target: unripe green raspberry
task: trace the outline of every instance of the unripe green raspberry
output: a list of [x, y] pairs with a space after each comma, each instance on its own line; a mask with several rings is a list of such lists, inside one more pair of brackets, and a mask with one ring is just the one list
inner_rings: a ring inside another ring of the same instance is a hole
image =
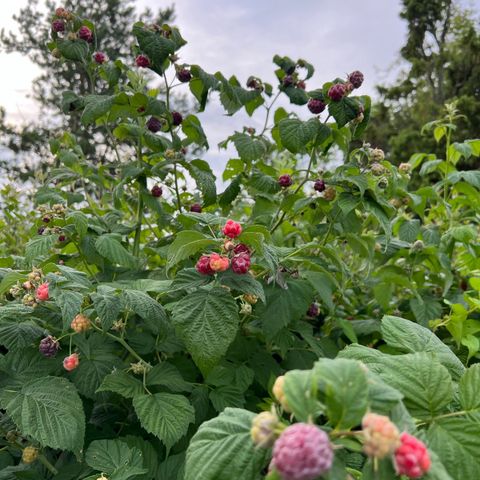
[[403, 173], [409, 173], [411, 170], [411, 165], [408, 163], [401, 163], [399, 166], [399, 170]]
[[363, 417], [362, 424], [364, 439], [363, 450], [367, 456], [381, 459], [392, 453], [400, 444], [400, 434], [397, 428], [387, 416], [380, 415], [372, 413], [368, 413]]
[[23, 449], [22, 456], [22, 461], [27, 464], [30, 464], [34, 462], [38, 457], [38, 449], [32, 446], [28, 446]]
[[273, 413], [268, 411], [264, 411], [254, 417], [250, 432], [253, 443], [263, 448], [268, 448], [272, 447], [277, 435], [275, 434], [275, 430], [279, 423], [277, 416]]
[[385, 159], [385, 155], [383, 151], [384, 150], [378, 149], [380, 148], [370, 149], [370, 156], [373, 162], [380, 162], [384, 160]]
[[284, 392], [284, 388], [285, 376], [278, 376], [272, 388], [272, 392], [275, 398], [280, 404], [285, 411], [289, 413], [291, 412], [290, 406], [289, 406]]
[[378, 176], [382, 175], [385, 171], [385, 170], [384, 166], [379, 163], [376, 162], [372, 164], [370, 168], [371, 168], [371, 172], [376, 176]]
[[423, 241], [421, 240], [416, 240], [413, 244], [411, 248], [413, 252], [419, 252], [423, 250], [425, 246]]

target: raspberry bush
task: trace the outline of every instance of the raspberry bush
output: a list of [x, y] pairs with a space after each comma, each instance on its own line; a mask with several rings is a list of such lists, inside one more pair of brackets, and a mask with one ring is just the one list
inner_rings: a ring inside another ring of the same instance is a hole
[[[341, 78], [315, 80], [313, 64], [275, 55], [275, 85], [254, 76], [244, 80], [208, 72], [180, 57], [185, 42], [179, 30], [168, 25], [133, 24], [135, 42], [129, 63], [105, 56], [97, 40], [98, 25], [60, 7], [51, 17], [51, 62], [88, 74], [90, 93], [83, 97], [73, 90], [61, 93], [62, 111], [75, 119], [80, 128], [50, 140], [52, 158], [45, 184], [35, 193], [35, 217], [23, 252], [16, 243], [12, 223], [4, 222], [0, 234], [9, 256], [0, 258], [0, 474], [1, 478], [146, 480], [161, 479], [207, 480], [240, 479], [395, 479], [402, 475], [433, 480], [476, 478], [480, 463], [472, 452], [480, 448], [479, 401], [480, 378], [478, 228], [480, 178], [476, 172], [457, 171], [459, 159], [480, 155], [480, 140], [455, 141], [456, 106], [448, 105], [445, 116], [424, 128], [446, 147], [443, 160], [422, 152], [397, 168], [381, 150], [360, 141], [370, 117], [370, 99], [358, 90], [367, 79], [357, 70]], [[213, 97], [219, 100], [227, 115], [244, 115], [247, 125], [221, 142], [220, 147], [236, 150], [219, 179], [203, 156], [210, 146], [198, 113], [208, 109]], [[90, 159], [76, 135], [87, 125], [106, 136], [103, 157]], [[191, 94], [191, 109], [183, 110], [175, 104], [172, 88]], [[250, 116], [264, 127], [255, 131]]]

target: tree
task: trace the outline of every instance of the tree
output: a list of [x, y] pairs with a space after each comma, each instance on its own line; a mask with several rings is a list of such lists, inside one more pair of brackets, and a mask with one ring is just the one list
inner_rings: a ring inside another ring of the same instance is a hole
[[458, 123], [458, 136], [465, 138], [473, 138], [478, 131], [476, 121], [480, 116], [480, 93], [477, 80], [480, 74], [480, 30], [472, 12], [459, 10], [451, 0], [403, 0], [403, 9], [400, 15], [408, 24], [408, 32], [406, 44], [401, 50], [401, 58], [406, 62], [406, 66], [393, 85], [381, 85], [377, 87], [380, 99], [373, 109], [372, 122], [368, 130], [368, 140], [373, 144], [381, 147], [389, 153], [395, 162], [404, 162], [416, 151], [437, 151], [438, 147], [432, 139], [421, 134], [421, 126], [441, 115], [446, 102], [456, 101], [458, 109], [464, 116]]

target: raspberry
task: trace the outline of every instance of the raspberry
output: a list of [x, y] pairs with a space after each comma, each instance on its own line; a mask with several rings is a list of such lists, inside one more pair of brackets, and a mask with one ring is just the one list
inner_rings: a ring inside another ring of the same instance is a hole
[[313, 480], [330, 470], [333, 460], [333, 451], [328, 436], [325, 432], [314, 425], [303, 423], [297, 423], [286, 428], [275, 443], [273, 448], [272, 465], [281, 476], [283, 480]]
[[210, 255], [210, 260], [209, 264], [211, 269], [215, 272], [221, 272], [227, 270], [229, 267], [230, 262], [228, 258], [220, 255], [216, 253], [214, 253]]
[[326, 188], [324, 180], [320, 179], [317, 179], [314, 184], [314, 190], [318, 192], [322, 192], [325, 191]]
[[206, 255], [204, 255], [200, 257], [200, 258], [197, 262], [195, 267], [197, 271], [198, 272], [203, 275], [212, 275], [215, 273], [210, 266], [210, 256]]
[[147, 121], [146, 125], [147, 129], [152, 132], [155, 133], [161, 130], [163, 122], [159, 119], [153, 116]]
[[328, 97], [333, 101], [339, 101], [344, 97], [345, 93], [345, 85], [340, 83], [332, 85], [328, 91]]
[[399, 170], [403, 173], [409, 173], [411, 170], [411, 165], [408, 163], [400, 163], [399, 168]]
[[348, 81], [352, 84], [354, 89], [361, 88], [359, 87], [363, 84], [364, 78], [364, 77], [363, 73], [357, 70], [353, 72], [348, 75]]
[[371, 171], [375, 176], [379, 176], [383, 174], [385, 172], [385, 168], [380, 163], [376, 162], [374, 162], [371, 166]]
[[62, 7], [58, 7], [55, 11], [55, 15], [58, 17], [65, 17], [67, 14], [68, 13], [66, 9]]
[[23, 449], [22, 456], [22, 461], [27, 464], [30, 464], [36, 461], [38, 457], [38, 449], [32, 446], [28, 446]]
[[190, 210], [191, 212], [200, 213], [202, 212], [202, 206], [200, 204], [196, 203], [190, 206]]
[[311, 317], [312, 318], [317, 317], [319, 314], [319, 308], [317, 303], [312, 303], [309, 307], [307, 311], [307, 316]]
[[251, 76], [251, 77], [248, 78], [246, 84], [247, 88], [255, 89], [258, 88], [258, 82], [256, 78]]
[[394, 457], [394, 463], [398, 475], [405, 475], [410, 478], [419, 478], [429, 471], [431, 464], [430, 457], [427, 448], [423, 442], [405, 432], [401, 434], [400, 439], [401, 445], [395, 450]]
[[163, 188], [158, 185], [154, 185], [151, 190], [151, 192], [152, 196], [157, 198], [162, 196], [163, 192]]
[[383, 151], [384, 150], [378, 149], [380, 148], [370, 149], [370, 156], [373, 162], [380, 162], [384, 160], [385, 159], [385, 155]]
[[255, 416], [252, 421], [252, 424], [250, 432], [253, 443], [263, 448], [272, 448], [276, 436], [274, 431], [279, 422], [277, 417], [275, 414], [268, 411], [263, 411]]
[[310, 99], [307, 105], [307, 106], [311, 113], [315, 114], [319, 114], [325, 110], [326, 106], [326, 104], [322, 101], [318, 99], [312, 99], [314, 98]]
[[51, 217], [47, 215], [43, 217], [42, 220], [45, 223], [49, 223], [51, 221]]
[[60, 242], [65, 242], [66, 240], [66, 236], [64, 235], [59, 235], [58, 240]]
[[78, 367], [79, 361], [79, 356], [76, 352], [64, 358], [63, 363], [64, 370], [71, 371]]
[[336, 191], [334, 187], [329, 187], [325, 189], [324, 196], [325, 200], [329, 201], [333, 201], [336, 197]]
[[278, 183], [282, 188], [286, 188], [292, 185], [293, 183], [293, 181], [290, 175], [286, 174], [282, 175], [278, 178]]
[[302, 80], [298, 82], [296, 86], [301, 89], [304, 90], [306, 89], [306, 85], [305, 81]]
[[92, 42], [93, 38], [93, 34], [91, 30], [87, 26], [83, 26], [78, 30], [78, 34], [79, 38], [87, 42]]
[[354, 88], [353, 84], [351, 82], [347, 82], [343, 85], [345, 86], [345, 90], [346, 94], [348, 94], [352, 92]]
[[422, 251], [425, 247], [425, 245], [423, 241], [421, 240], [416, 240], [411, 247], [414, 252], [418, 252]]
[[81, 333], [86, 331], [90, 328], [91, 324], [89, 318], [82, 314], [79, 314], [75, 316], [75, 317], [72, 321], [70, 327], [77, 333]]
[[235, 246], [236, 245], [232, 242], [234, 241], [228, 240], [226, 239], [224, 242], [223, 247], [223, 251], [228, 252], [234, 250]]
[[177, 78], [180, 82], [185, 83], [190, 81], [192, 77], [191, 73], [188, 69], [184, 68], [180, 68], [182, 69], [177, 70], [176, 74]]
[[96, 63], [98, 64], [102, 64], [106, 62], [107, 61], [107, 57], [106, 54], [100, 51], [93, 53], [93, 58]]
[[293, 77], [290, 75], [288, 75], [284, 77], [282, 83], [284, 87], [288, 87], [292, 85], [293, 85], [294, 81], [293, 82]]
[[44, 233], [45, 229], [45, 227], [41, 227], [37, 229], [37, 233], [38, 235], [42, 235]]
[[278, 376], [272, 388], [272, 392], [275, 398], [286, 412], [290, 412], [291, 411], [286, 398], [284, 391], [284, 384], [285, 378], [282, 374], [282, 376]]
[[243, 296], [243, 300], [252, 305], [256, 304], [258, 300], [258, 297], [252, 294], [244, 294]]
[[65, 30], [65, 23], [64, 21], [60, 19], [57, 19], [52, 22], [52, 30], [57, 33], [66, 31]]
[[380, 415], [372, 413], [367, 413], [362, 420], [362, 425], [364, 438], [363, 451], [370, 457], [375, 457], [381, 459], [392, 453], [400, 444], [400, 435], [397, 428], [387, 416]]
[[244, 274], [248, 273], [251, 263], [250, 257], [247, 253], [243, 253], [233, 257], [231, 263], [232, 270], [237, 274]]
[[36, 299], [39, 301], [45, 301], [49, 299], [49, 287], [48, 283], [43, 283], [37, 288], [36, 293]]
[[145, 55], [141, 54], [137, 56], [135, 60], [136, 66], [143, 68], [148, 68], [150, 65], [150, 59]]
[[179, 125], [183, 122], [183, 118], [181, 114], [179, 112], [173, 111], [172, 113], [171, 111], [172, 117], [172, 123], [174, 126], [178, 126]]
[[235, 254], [245, 253], [250, 254], [250, 248], [246, 245], [242, 243], [240, 243], [235, 246], [234, 251]]
[[40, 341], [39, 348], [39, 352], [44, 356], [48, 358], [55, 357], [60, 347], [59, 342], [55, 338], [49, 335]]
[[26, 290], [30, 290], [34, 289], [34, 288], [33, 284], [29, 281], [28, 280], [22, 284], [22, 287]]
[[230, 238], [234, 238], [238, 237], [241, 233], [242, 232], [242, 228], [240, 224], [230, 219], [226, 221], [226, 223], [222, 230], [222, 233], [226, 236]]

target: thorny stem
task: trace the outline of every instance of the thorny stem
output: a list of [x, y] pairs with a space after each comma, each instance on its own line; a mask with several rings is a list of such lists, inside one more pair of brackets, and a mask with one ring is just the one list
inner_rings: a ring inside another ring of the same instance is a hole
[[260, 136], [264, 134], [267, 128], [271, 109], [278, 98], [281, 92], [279, 91], [274, 98], [268, 107], [264, 107], [266, 108], [266, 116], [263, 128], [259, 135], [261, 135]]

